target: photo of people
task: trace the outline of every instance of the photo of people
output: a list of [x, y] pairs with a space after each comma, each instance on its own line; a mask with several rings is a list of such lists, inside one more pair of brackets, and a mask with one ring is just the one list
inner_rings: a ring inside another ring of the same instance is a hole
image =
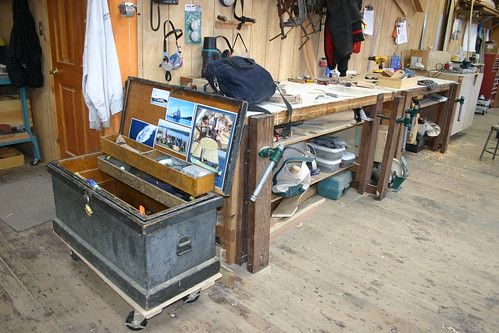
[[170, 98], [168, 104], [166, 116], [166, 120], [167, 120], [183, 125], [190, 127], [192, 126], [193, 117], [194, 111], [196, 105], [195, 103], [175, 98]]
[[226, 111], [202, 105], [198, 105], [196, 111], [196, 115], [191, 145], [188, 158], [189, 162], [202, 166], [214, 172], [215, 172], [215, 186], [219, 188], [223, 187], [224, 174], [227, 163], [227, 158], [233, 133], [232, 129], [236, 119], [236, 114]]
[[151, 96], [150, 103], [158, 106], [166, 108], [167, 107], [170, 94], [170, 91], [153, 88], [152, 91]]
[[163, 119], [159, 119], [158, 128], [155, 140], [155, 144], [185, 156], [187, 156], [187, 150], [189, 146], [190, 128], [187, 128], [172, 122], [167, 121]]
[[130, 129], [128, 137], [132, 139], [152, 147], [154, 146], [154, 139], [156, 135], [157, 126], [144, 122], [134, 118], [132, 118]]

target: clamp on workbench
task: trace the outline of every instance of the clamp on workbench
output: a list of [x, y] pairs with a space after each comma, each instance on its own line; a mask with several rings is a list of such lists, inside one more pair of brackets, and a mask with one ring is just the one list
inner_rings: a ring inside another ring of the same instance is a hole
[[253, 193], [250, 198], [250, 201], [256, 202], [258, 196], [265, 182], [272, 171], [273, 167], [278, 163], [282, 156], [284, 151], [284, 146], [280, 143], [276, 148], [272, 148], [267, 146], [260, 149], [258, 153], [259, 157], [269, 158], [270, 162], [265, 171]]

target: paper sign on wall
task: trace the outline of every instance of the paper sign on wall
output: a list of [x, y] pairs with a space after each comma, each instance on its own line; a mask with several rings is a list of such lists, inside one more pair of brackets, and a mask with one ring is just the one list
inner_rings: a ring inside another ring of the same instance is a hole
[[403, 20], [402, 20], [398, 23], [397, 28], [397, 36], [395, 40], [395, 42], [397, 45], [405, 43], [407, 43], [408, 39], [407, 34], [407, 21]]
[[374, 9], [366, 7], [365, 8], [363, 14], [363, 21], [365, 24], [365, 28], [362, 32], [366, 35], [373, 35], [374, 25]]

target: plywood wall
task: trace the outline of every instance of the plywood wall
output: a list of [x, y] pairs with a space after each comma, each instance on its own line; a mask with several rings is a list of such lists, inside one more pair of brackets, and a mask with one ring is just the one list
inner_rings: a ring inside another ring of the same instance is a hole
[[[280, 38], [268, 41], [280, 32], [277, 12], [276, 1], [260, 0], [245, 1], [244, 15], [257, 19], [257, 23], [240, 31], [249, 48], [251, 56], [260, 64], [270, 71], [274, 79], [283, 80], [292, 77], [308, 74], [303, 52], [298, 49], [301, 43], [301, 33], [299, 29], [293, 29], [285, 40]], [[384, 56], [399, 55], [404, 51], [419, 47], [425, 13], [418, 13], [410, 0], [397, 0], [399, 7], [394, 0], [365, 0], [364, 5], [373, 5], [375, 12], [375, 36], [367, 36], [359, 54], [353, 54], [348, 68], [360, 73], [374, 68], [374, 63], [369, 64], [368, 56], [373, 55]], [[139, 1], [139, 69], [140, 75], [146, 78], [164, 82], [164, 71], [158, 67], [162, 59], [162, 27], [156, 32], [152, 31], [149, 25], [149, 1]], [[215, 27], [217, 14], [232, 18], [232, 9], [222, 6], [219, 1], [209, 0], [192, 1], [202, 6], [202, 36], [211, 36], [224, 35], [232, 41], [238, 31], [232, 28], [222, 29]], [[173, 76], [172, 83], [179, 83], [180, 76], [199, 76], [202, 68], [202, 44], [186, 44], [184, 37], [179, 40], [185, 65], [180, 70], [172, 72]], [[439, 16], [445, 13], [446, 1], [420, 0], [427, 15], [425, 48], [433, 48]], [[184, 7], [181, 1], [181, 5], [161, 5], [161, 26], [165, 19], [171, 19], [176, 27], [184, 29]], [[397, 17], [406, 17], [408, 28], [409, 43], [396, 45], [391, 37]], [[324, 56], [322, 32], [313, 36], [311, 42], [315, 55], [315, 64]], [[154, 23], [157, 17], [155, 6], [154, 8]], [[222, 40], [217, 44], [223, 49]], [[169, 45], [173, 45], [173, 39], [169, 40]], [[405, 15], [400, 8], [404, 9]]]

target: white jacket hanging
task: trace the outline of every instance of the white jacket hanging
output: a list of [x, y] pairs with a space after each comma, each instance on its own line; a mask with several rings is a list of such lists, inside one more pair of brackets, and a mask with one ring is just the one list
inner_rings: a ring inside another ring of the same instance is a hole
[[89, 111], [89, 116], [90, 128], [98, 130], [109, 127], [111, 114], [115, 114], [121, 111], [123, 107], [123, 91], [120, 70], [108, 6], [107, 0], [88, 0], [87, 7], [86, 29], [83, 59], [83, 75], [82, 86], [84, 99]]

